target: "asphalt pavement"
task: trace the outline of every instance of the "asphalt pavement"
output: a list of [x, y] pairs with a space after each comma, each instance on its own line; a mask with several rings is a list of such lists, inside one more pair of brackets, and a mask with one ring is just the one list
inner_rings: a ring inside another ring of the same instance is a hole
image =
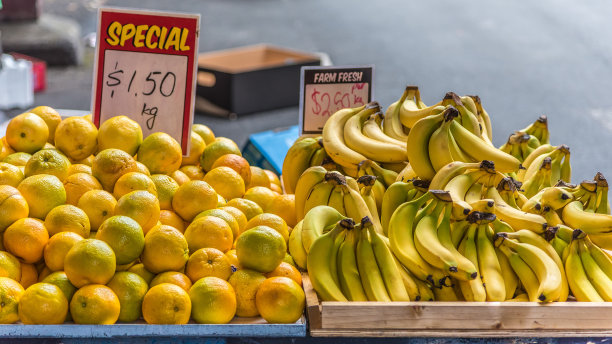
[[[71, 17], [81, 24], [83, 34], [96, 31], [96, 7], [113, 6], [201, 13], [200, 51], [210, 51], [264, 42], [311, 52], [327, 52], [336, 65], [375, 64], [374, 98], [385, 106], [399, 98], [406, 84], [419, 85], [425, 103], [435, 103], [448, 91], [464, 94], [479, 94], [492, 119], [494, 143], [499, 146], [504, 143], [510, 133], [526, 126], [542, 114], [548, 115], [552, 144], [569, 144], [575, 181], [593, 177], [598, 170], [612, 177], [612, 152], [607, 145], [612, 143], [612, 46], [609, 41], [612, 24], [608, 17], [612, 10], [612, 3], [601, 0], [579, 2], [566, 0], [520, 1], [412, 1], [390, 0], [375, 1], [325, 0], [296, 1], [286, 0], [179, 0], [43, 0], [43, 12]], [[85, 109], [90, 108], [92, 73], [92, 50], [87, 49], [83, 66], [48, 70], [48, 91], [36, 96], [36, 103], [60, 108]], [[197, 115], [195, 122], [208, 124], [218, 135], [230, 137], [242, 145], [253, 132], [298, 124], [298, 107], [294, 107], [243, 116], [233, 121], [223, 118]]]

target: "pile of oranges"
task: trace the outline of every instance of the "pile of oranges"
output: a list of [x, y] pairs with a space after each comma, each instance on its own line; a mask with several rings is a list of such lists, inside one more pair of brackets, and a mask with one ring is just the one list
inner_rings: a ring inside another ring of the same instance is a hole
[[126, 116], [113, 117], [96, 129], [89, 116], [62, 118], [53, 108], [42, 106], [12, 118], [0, 143], [0, 323], [55, 324], [72, 321], [78, 324], [109, 324], [135, 321], [141, 318], [152, 324], [184, 324], [192, 320], [198, 323], [224, 324], [236, 317], [262, 317], [270, 323], [293, 323], [301, 317], [305, 300], [300, 274], [287, 250], [287, 240], [296, 220], [293, 195], [283, 195], [279, 179], [273, 172], [249, 165], [234, 142], [228, 138], [218, 137], [205, 125], [193, 124], [189, 156], [183, 157], [180, 145], [166, 133], [156, 133], [144, 138], [140, 126]]

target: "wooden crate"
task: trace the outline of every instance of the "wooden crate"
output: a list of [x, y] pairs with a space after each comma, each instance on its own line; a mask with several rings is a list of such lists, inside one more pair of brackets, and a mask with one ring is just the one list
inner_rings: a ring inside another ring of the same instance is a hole
[[303, 284], [306, 296], [307, 311], [310, 335], [315, 337], [495, 337], [612, 337], [612, 303], [563, 302], [543, 304], [528, 302], [363, 302], [320, 302], [306, 273], [303, 273]]

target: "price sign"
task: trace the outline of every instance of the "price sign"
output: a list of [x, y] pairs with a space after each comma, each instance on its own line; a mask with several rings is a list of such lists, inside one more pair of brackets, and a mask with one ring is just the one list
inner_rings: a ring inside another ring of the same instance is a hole
[[349, 107], [356, 107], [369, 103], [372, 96], [373, 65], [364, 67], [301, 67], [300, 113], [300, 128], [301, 134], [320, 134], [327, 119], [338, 110]]
[[114, 116], [125, 115], [139, 123], [145, 137], [152, 133], [161, 131], [169, 134], [180, 143], [184, 154], [188, 155], [195, 94], [195, 78], [198, 48], [199, 24], [199, 15], [154, 12], [105, 8], [99, 10], [92, 104], [93, 121], [98, 127], [106, 120]]

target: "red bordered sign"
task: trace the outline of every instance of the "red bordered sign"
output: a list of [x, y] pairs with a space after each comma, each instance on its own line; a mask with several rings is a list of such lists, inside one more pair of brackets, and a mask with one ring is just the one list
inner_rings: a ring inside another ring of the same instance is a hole
[[154, 132], [165, 132], [173, 137], [181, 144], [184, 155], [188, 155], [194, 104], [200, 16], [195, 14], [181, 14], [106, 8], [101, 8], [98, 15], [98, 29], [93, 82], [92, 110], [94, 122], [97, 127], [106, 120], [114, 116], [125, 115], [139, 123], [145, 137]]

